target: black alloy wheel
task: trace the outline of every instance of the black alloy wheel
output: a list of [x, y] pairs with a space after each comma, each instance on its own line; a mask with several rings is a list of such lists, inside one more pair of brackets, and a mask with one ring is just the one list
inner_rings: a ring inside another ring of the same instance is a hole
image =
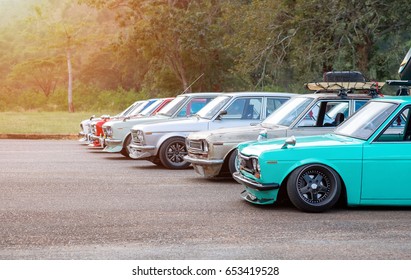
[[341, 193], [341, 180], [339, 175], [334, 170], [327, 166], [320, 164], [309, 164], [298, 168], [292, 172], [287, 182], [287, 189], [288, 195], [292, 203], [299, 209], [306, 212], [323, 212], [335, 205], [339, 198]]
[[166, 168], [173, 169], [184, 169], [188, 167], [190, 163], [185, 161], [184, 158], [188, 153], [186, 147], [184, 138], [177, 137], [173, 137], [165, 141], [162, 145], [159, 151], [159, 157], [161, 162]]

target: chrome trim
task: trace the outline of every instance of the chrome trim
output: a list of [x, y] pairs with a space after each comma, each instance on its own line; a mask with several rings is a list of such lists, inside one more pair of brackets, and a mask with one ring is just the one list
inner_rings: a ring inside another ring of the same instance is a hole
[[233, 178], [239, 183], [243, 185], [252, 189], [255, 189], [259, 191], [265, 191], [277, 189], [281, 186], [278, 183], [264, 184], [259, 183], [248, 178], [242, 175], [242, 174], [238, 172], [234, 172], [233, 174]]
[[223, 164], [224, 162], [224, 160], [220, 159], [213, 160], [205, 159], [199, 159], [188, 156], [184, 156], [184, 160], [191, 163], [201, 165], [212, 165]]

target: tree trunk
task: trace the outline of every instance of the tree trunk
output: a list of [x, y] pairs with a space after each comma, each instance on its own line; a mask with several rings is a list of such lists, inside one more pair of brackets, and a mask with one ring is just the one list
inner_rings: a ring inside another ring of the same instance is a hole
[[67, 53], [67, 57], [68, 75], [68, 111], [71, 113], [75, 112], [74, 111], [74, 107], [72, 97], [72, 72], [71, 57], [70, 40], [70, 36], [68, 39]]

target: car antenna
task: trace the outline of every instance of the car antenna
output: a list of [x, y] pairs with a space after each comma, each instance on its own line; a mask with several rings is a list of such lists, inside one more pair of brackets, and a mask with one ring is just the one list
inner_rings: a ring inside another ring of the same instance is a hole
[[181, 94], [182, 94], [186, 93], [189, 88], [191, 88], [191, 86], [197, 82], [204, 74], [203, 72], [199, 77], [196, 77], [198, 78], [194, 80]]

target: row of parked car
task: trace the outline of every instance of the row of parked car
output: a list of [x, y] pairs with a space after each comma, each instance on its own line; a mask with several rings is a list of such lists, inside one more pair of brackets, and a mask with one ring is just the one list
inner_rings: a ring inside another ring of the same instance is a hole
[[334, 72], [326, 75], [323, 82], [305, 84], [308, 89], [315, 92], [310, 94], [273, 93], [267, 92], [203, 93], [182, 94], [174, 98], [154, 99], [138, 101], [116, 116], [93, 117], [80, 123], [82, 142], [110, 153], [118, 153], [136, 160], [146, 160], [168, 169], [183, 169], [192, 165], [196, 173], [206, 178], [232, 177], [245, 187], [242, 196], [246, 201], [256, 204], [273, 204], [281, 198], [287, 198], [300, 210], [310, 212], [321, 212], [329, 209], [342, 200], [351, 206], [368, 205], [411, 205], [411, 188], [406, 177], [408, 166], [411, 162], [411, 101], [409, 97], [380, 97], [379, 90], [385, 83], [367, 82], [359, 72]]

